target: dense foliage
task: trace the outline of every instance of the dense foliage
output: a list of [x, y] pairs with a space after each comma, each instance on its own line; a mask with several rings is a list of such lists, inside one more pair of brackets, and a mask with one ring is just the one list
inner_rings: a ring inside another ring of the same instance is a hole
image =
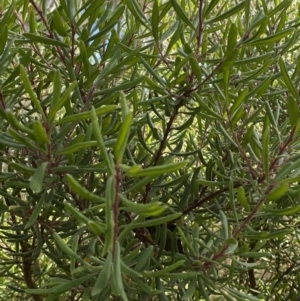
[[0, 300], [93, 300], [293, 300], [299, 300], [300, 283], [299, 264], [300, 161], [299, 84], [300, 80], [299, 45], [300, 4], [296, 0], [228, 0], [130, 0], [116, 1], [94, 0], [60, 0], [52, 3], [32, 0], [6, 1], [0, 3], [0, 160], [1, 164], [0, 211]]

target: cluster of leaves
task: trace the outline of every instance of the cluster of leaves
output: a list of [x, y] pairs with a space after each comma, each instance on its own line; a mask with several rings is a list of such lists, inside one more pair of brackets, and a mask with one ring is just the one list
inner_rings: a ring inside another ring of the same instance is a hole
[[299, 300], [300, 275], [297, 268], [299, 261], [299, 234], [300, 157], [298, 153], [300, 133], [299, 110], [299, 42], [300, 6], [297, 1], [259, 0], [232, 1], [212, 0], [151, 1], [59, 0], [49, 10], [47, 1], [24, 0], [4, 1], [0, 5], [0, 108], [1, 194], [0, 253], [1, 300], [23, 300], [31, 296], [35, 301], [46, 300], [272, 300]]

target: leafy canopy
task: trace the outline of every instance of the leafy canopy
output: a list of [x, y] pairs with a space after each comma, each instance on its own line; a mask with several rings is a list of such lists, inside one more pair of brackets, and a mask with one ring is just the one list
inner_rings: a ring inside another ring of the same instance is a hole
[[92, 300], [276, 300], [299, 300], [299, 196], [300, 192], [299, 121], [299, 38], [300, 4], [291, 0], [221, 1], [217, 0], [147, 1], [61, 0], [53, 2], [29, 0], [9, 1], [1, 0], [0, 5], [0, 128], [1, 169], [0, 208], [1, 216], [0, 267], [2, 300]]

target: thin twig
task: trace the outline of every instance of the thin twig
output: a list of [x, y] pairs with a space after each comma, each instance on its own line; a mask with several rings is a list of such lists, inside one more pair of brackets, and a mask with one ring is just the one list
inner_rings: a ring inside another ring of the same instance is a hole
[[240, 153], [246, 162], [249, 169], [251, 175], [253, 179], [257, 178], [257, 174], [252, 167], [252, 165], [250, 161], [249, 160], [249, 159], [241, 146], [239, 142], [239, 140], [237, 136], [238, 135], [234, 133], [233, 135], [235, 140], [235, 142], [237, 145]]
[[[53, 68], [49, 62], [45, 59], [37, 48], [33, 43], [32, 46], [32, 47], [34, 51], [41, 59], [50, 69], [54, 69]], [[23, 32], [27, 33], [26, 32], [26, 28], [24, 23], [22, 19], [21, 18], [20, 14], [15, 10], [14, 12], [17, 18], [20, 23], [23, 30]]]
[[199, 23], [197, 39], [196, 57], [196, 59], [198, 58], [199, 54], [200, 47], [202, 43], [203, 24], [203, 6], [204, 2], [203, 0], [199, 0], [199, 8], [198, 15]]
[[[50, 37], [51, 38], [55, 40], [55, 38], [46, 19], [45, 16], [41, 10], [37, 5], [34, 0], [29, 0], [29, 1], [33, 6], [34, 8], [40, 16], [43, 22], [46, 27]], [[61, 50], [59, 46], [56, 46], [57, 51], [63, 63], [65, 64], [65, 59], [64, 55]]]
[[[178, 112], [183, 103], [183, 100], [179, 102], [175, 108], [173, 115], [170, 118], [166, 126], [166, 127], [163, 138], [160, 143], [159, 148], [154, 157], [152, 166], [156, 166], [161, 156], [167, 142], [168, 137], [171, 131], [172, 126], [175, 119], [178, 114]], [[145, 193], [143, 197], [143, 203], [145, 203], [147, 199], [149, 191], [150, 191], [151, 187], [151, 183], [148, 183], [145, 188]]]
[[[237, 238], [240, 233], [246, 226], [254, 216], [257, 212], [259, 208], [263, 203], [265, 201], [265, 197], [262, 197], [261, 199], [256, 205], [251, 212], [246, 218], [243, 222], [237, 229], [233, 231], [232, 236], [232, 237]], [[226, 254], [225, 254], [229, 246], [228, 244], [225, 244], [221, 250], [212, 257], [212, 261], [216, 261], [226, 256]], [[274, 185], [275, 184], [271, 184], [265, 192], [265, 196], [266, 195], [273, 189]], [[207, 261], [203, 264], [205, 268], [208, 268], [212, 263]]]

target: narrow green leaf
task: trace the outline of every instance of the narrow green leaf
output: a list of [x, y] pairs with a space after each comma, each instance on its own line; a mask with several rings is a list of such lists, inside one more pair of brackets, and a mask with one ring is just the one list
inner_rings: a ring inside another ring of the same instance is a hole
[[121, 272], [121, 254], [120, 245], [118, 241], [116, 241], [115, 244], [115, 251], [113, 263], [112, 283], [112, 289], [115, 288], [116, 290], [116, 292], [112, 291], [113, 294], [120, 295], [121, 297], [124, 301], [128, 301], [123, 284], [123, 278]]
[[174, 0], [170, 0], [171, 3], [179, 19], [180, 19], [186, 24], [194, 30], [196, 30], [194, 26], [189, 19], [184, 11], [181, 6], [178, 2], [179, 1]]
[[229, 287], [225, 289], [229, 291], [229, 294], [236, 296], [235, 300], [245, 300], [260, 301], [260, 299], [252, 295], [248, 294], [246, 294], [237, 290], [232, 289]]
[[42, 44], [58, 46], [65, 47], [69, 47], [68, 45], [58, 40], [51, 38], [44, 37], [30, 33], [24, 33], [23, 36], [34, 42], [42, 43]]
[[267, 125], [264, 130], [263, 133], [262, 141], [263, 153], [263, 164], [265, 176], [268, 181], [269, 179], [269, 155], [270, 157], [269, 150], [270, 130], [270, 127]]
[[[195, 117], [194, 115], [190, 115], [192, 116], [183, 124], [174, 128], [174, 130], [180, 131], [180, 132], [186, 129], [192, 125]], [[175, 150], [172, 152], [176, 152]]]
[[270, 77], [265, 78], [260, 84], [247, 95], [247, 98], [249, 98], [256, 94], [256, 98], [258, 98], [263, 94], [265, 93], [268, 88], [269, 88], [272, 76], [268, 76]]
[[33, 130], [27, 127], [20, 123], [15, 115], [11, 109], [6, 109], [5, 112], [7, 119], [11, 126], [19, 130], [32, 136], [34, 135]]
[[237, 28], [235, 24], [236, 23], [232, 23], [230, 28], [228, 36], [227, 47], [225, 55], [226, 56], [232, 52], [236, 45], [237, 41]]
[[228, 92], [230, 76], [230, 70], [228, 69], [224, 69], [223, 72], [224, 89], [224, 91], [226, 103], [228, 106], [230, 99], [229, 101]]
[[77, 28], [79, 28], [84, 21], [89, 18], [91, 14], [98, 11], [100, 7], [101, 6], [102, 6], [105, 1], [106, 0], [100, 0], [96, 1], [92, 0], [90, 0], [86, 2], [81, 6], [76, 15], [78, 15], [82, 10], [83, 12], [79, 19], [76, 23]]
[[264, 45], [269, 43], [273, 43], [278, 41], [291, 34], [294, 32], [294, 29], [286, 29], [279, 33], [277, 33], [273, 35], [268, 36], [268, 37], [253, 41], [249, 43], [243, 44], [243, 46], [249, 46], [249, 45], [253, 46]]
[[66, 177], [68, 183], [73, 191], [81, 197], [86, 200], [88, 200], [103, 203], [101, 202], [105, 202], [105, 199], [91, 192], [84, 187], [76, 180], [69, 174], [67, 174]]
[[[3, 135], [2, 143], [3, 145], [7, 145], [10, 144], [12, 148], [13, 147], [23, 147], [26, 146], [32, 149], [39, 150], [37, 151], [45, 152], [44, 150], [36, 146], [31, 140], [26, 137], [22, 135], [18, 132], [11, 128], [8, 128], [8, 131], [14, 139], [20, 143], [20, 146], [17, 144], [13, 143], [13, 141], [7, 137], [4, 137]], [[1, 139], [0, 142], [1, 144]]]
[[172, 36], [169, 43], [168, 44], [167, 51], [166, 49], [166, 54], [170, 54], [169, 53], [174, 45], [176, 44], [180, 37], [180, 36], [182, 33], [184, 29], [184, 28], [183, 24], [179, 21], [181, 23], [179, 23], [177, 28], [173, 35]]
[[294, 162], [291, 162], [291, 161], [283, 165], [283, 167], [278, 171], [276, 176], [275, 179], [277, 182], [281, 180], [288, 175], [294, 170], [300, 167], [300, 159], [299, 159]]
[[[138, 287], [142, 289], [143, 291], [144, 292], [152, 296], [158, 295], [158, 294], [162, 292], [160, 290], [156, 290], [154, 289], [150, 286], [145, 283], [145, 280], [141, 280], [137, 278], [134, 279], [136, 280], [134, 280], [138, 286]], [[124, 274], [126, 274], [125, 271]]]
[[34, 124], [33, 125], [33, 129], [34, 135], [36, 142], [37, 142], [41, 145], [48, 144], [50, 141], [48, 136], [43, 125], [42, 124], [39, 120], [35, 120]]
[[[17, 139], [15, 139], [15, 141], [9, 137], [5, 136], [1, 134], [0, 135], [0, 145], [7, 147], [7, 146], [12, 147], [18, 149], [18, 148], [22, 148], [25, 147], [23, 146], [28, 144], [25, 144], [21, 141]], [[9, 129], [9, 133], [11, 133], [12, 129], [10, 127]], [[33, 146], [34, 149], [34, 145], [32, 144], [31, 144], [28, 146], [31, 147]], [[21, 142], [20, 143], [16, 143], [16, 142], [17, 141]], [[12, 134], [13, 138], [16, 138], [13, 136]], [[18, 133], [16, 132], [15, 132], [16, 134]], [[27, 139], [25, 138], [24, 138], [25, 140]]]
[[[118, 85], [111, 88], [103, 89], [100, 90], [102, 91], [98, 94], [110, 93], [113, 93], [121, 90], [125, 90], [130, 89], [134, 87], [137, 87], [140, 83], [144, 81], [145, 77], [146, 76], [140, 76], [140, 77], [133, 79], [135, 80], [130, 80], [124, 83]], [[115, 66], [118, 68], [119, 65]], [[122, 64], [123, 60], [122, 62], [119, 64]], [[97, 93], [94, 94], [97, 95]]]
[[222, 232], [221, 230], [222, 235], [221, 233], [223, 239], [226, 240], [228, 239], [229, 235], [228, 220], [225, 214], [221, 209], [219, 212], [219, 214], [222, 227]]
[[286, 236], [286, 235], [291, 233], [292, 229], [287, 229], [285, 230], [278, 231], [272, 232], [258, 232], [254, 234], [245, 235], [245, 237], [250, 238], [248, 239], [265, 240], [272, 239], [280, 237], [282, 237]]
[[124, 92], [122, 91], [120, 91], [119, 94], [119, 99], [121, 104], [122, 114], [122, 121], [124, 122], [126, 120], [128, 113], [129, 115], [128, 99], [127, 101], [126, 96]]
[[171, 272], [175, 270], [181, 266], [185, 263], [185, 260], [180, 260], [165, 268], [155, 272], [149, 272], [145, 271], [143, 274], [143, 276], [148, 278], [151, 277], [159, 277], [165, 275], [167, 273]]
[[32, 102], [36, 108], [43, 117], [45, 120], [46, 118], [46, 117], [39, 100], [38, 99], [36, 95], [31, 86], [31, 84], [28, 77], [25, 69], [23, 65], [20, 64], [19, 69], [20, 67], [20, 76], [24, 86], [25, 91], [28, 93]]
[[126, 1], [127, 7], [135, 18], [136, 18], [136, 20], [147, 28], [149, 28], [147, 22], [148, 24], [148, 21], [140, 7], [139, 2], [138, 4], [136, 0], [128, 0]]
[[251, 0], [246, 0], [245, 3], [245, 13], [244, 18], [245, 16], [244, 27], [245, 25], [245, 30], [247, 30], [249, 26], [250, 15], [251, 13], [250, 14], [251, 6]]
[[295, 99], [299, 100], [299, 96], [297, 91], [292, 82], [289, 76], [284, 62], [281, 56], [279, 59], [279, 64], [282, 76], [285, 83], [290, 92], [293, 96]]
[[220, 113], [214, 111], [210, 108], [207, 105], [201, 98], [198, 93], [194, 92], [193, 95], [198, 103], [199, 103], [200, 107], [206, 112], [210, 115], [214, 117], [218, 120], [223, 121], [227, 120], [221, 116]]
[[106, 198], [105, 205], [105, 217], [106, 229], [105, 242], [102, 251], [102, 255], [104, 256], [107, 252], [111, 251], [115, 242], [114, 239], [115, 239], [115, 235], [114, 228], [115, 230], [114, 216], [112, 208], [115, 201], [115, 177], [113, 173], [108, 179], [106, 185], [105, 200]]
[[276, 187], [267, 195], [267, 199], [271, 201], [274, 201], [279, 199], [283, 196], [285, 195], [289, 188], [289, 185], [287, 184], [283, 184], [278, 187]]
[[273, 64], [274, 60], [273, 58], [264, 63], [264, 65], [260, 68], [255, 70], [252, 74], [247, 77], [244, 77], [246, 78], [240, 80], [240, 82], [244, 82], [248, 83], [251, 80], [256, 78], [267, 70], [268, 70], [271, 65]]
[[31, 167], [21, 164], [13, 162], [9, 162], [9, 165], [14, 169], [17, 171], [26, 172], [24, 173], [33, 174], [35, 171], [35, 169]]
[[104, 35], [112, 29], [116, 25], [118, 21], [116, 21], [104, 27], [100, 30], [94, 35], [90, 37], [83, 42], [87, 43], [93, 41], [98, 38]]
[[51, 103], [50, 108], [50, 112], [51, 112], [54, 106], [59, 102], [61, 93], [62, 85], [62, 81], [61, 74], [59, 70], [56, 70], [54, 74], [53, 83], [53, 89]]
[[152, 245], [150, 245], [150, 246], [146, 248], [141, 251], [139, 257], [137, 258], [137, 262], [134, 268], [134, 270], [138, 272], [142, 272], [144, 269], [148, 267], [150, 260], [153, 254], [153, 249], [154, 249]]
[[129, 224], [125, 226], [122, 226], [122, 228], [124, 228], [127, 230], [133, 229], [142, 227], [140, 228], [155, 226], [172, 221], [177, 219], [183, 214], [181, 213], [175, 213], [173, 214], [157, 218], [150, 219], [145, 221], [141, 222], [134, 221]]
[[90, 75], [90, 65], [87, 53], [87, 50], [85, 44], [81, 39], [79, 42], [80, 55], [81, 57], [84, 70], [85, 77], [89, 79]]
[[90, 280], [90, 279], [94, 277], [94, 274], [89, 274], [79, 278], [62, 283], [63, 284], [56, 285], [50, 288], [46, 289], [26, 289], [25, 291], [29, 294], [41, 295], [59, 293], [68, 292], [72, 290], [73, 288], [77, 287], [83, 283]]
[[[86, 111], [88, 112], [84, 112], [80, 113], [65, 117], [60, 120], [56, 121], [55, 124], [57, 125], [65, 123], [73, 122], [91, 118], [91, 111]], [[104, 106], [99, 107], [101, 108], [95, 109], [95, 112], [96, 116], [103, 115], [112, 112], [117, 109], [117, 106], [115, 105], [108, 105]]]
[[94, 107], [92, 107], [92, 110], [90, 114], [92, 122], [93, 127], [93, 131], [96, 141], [97, 144], [100, 150], [100, 152], [108, 169], [110, 175], [114, 174], [115, 172], [112, 160], [111, 159], [108, 154], [107, 150], [105, 146], [101, 132], [101, 124], [99, 125], [98, 119], [96, 111]]
[[126, 173], [130, 176], [135, 177], [136, 177], [157, 176], [168, 173], [174, 172], [183, 167], [187, 165], [190, 162], [187, 160], [179, 162], [173, 163], [157, 166], [149, 167], [145, 169], [141, 169], [137, 170], [135, 167], [128, 169]]
[[[172, 273], [165, 273], [165, 274], [161, 276], [161, 278], [172, 279], [182, 279], [193, 278], [199, 275], [201, 273], [197, 272], [174, 272]], [[156, 279], [158, 279], [157, 277]]]
[[198, 62], [197, 61], [194, 57], [191, 57], [189, 60], [189, 62], [191, 66], [192, 71], [198, 81], [201, 82], [202, 79], [201, 74], [201, 69]]
[[112, 254], [110, 253], [108, 253], [104, 264], [101, 271], [98, 276], [95, 283], [94, 287], [92, 291], [92, 296], [94, 296], [100, 293], [107, 285], [109, 281], [111, 274], [112, 268], [111, 270], [112, 260]]
[[8, 34], [8, 28], [7, 23], [2, 30], [0, 34], [0, 54], [2, 55], [4, 51], [6, 44], [7, 46]]
[[59, 150], [55, 152], [57, 155], [61, 155], [70, 154], [74, 153], [82, 149], [86, 149], [97, 146], [97, 141], [86, 141], [88, 142], [84, 142], [78, 143], [74, 145], [69, 146], [61, 150]]
[[121, 128], [118, 134], [116, 142], [114, 147], [114, 151], [116, 159], [117, 162], [120, 163], [122, 162], [123, 155], [127, 146], [127, 142], [130, 132], [130, 127], [132, 122], [133, 114], [132, 112], [129, 112], [126, 117], [124, 121], [122, 123]]
[[103, 223], [98, 222], [94, 221], [88, 221], [88, 223], [87, 223], [89, 228], [92, 233], [98, 236], [101, 235], [105, 234], [106, 230], [106, 225]]
[[227, 70], [231, 68], [233, 66], [236, 59], [238, 55], [239, 51], [238, 49], [234, 49], [227, 57], [225, 57], [223, 61], [221, 67], [220, 65], [220, 70]]
[[234, 141], [231, 136], [230, 136], [226, 130], [220, 122], [218, 122], [219, 127], [221, 132], [226, 140], [227, 140], [236, 147], [237, 147], [236, 143]]
[[[239, 217], [237, 211], [235, 198], [234, 193], [234, 187], [233, 180], [234, 179], [230, 178], [229, 183], [229, 200], [231, 207], [232, 212], [235, 220], [238, 225], [239, 222]], [[228, 234], [229, 235], [230, 235], [229, 231]]]
[[77, 85], [77, 81], [73, 81], [68, 87], [59, 101], [53, 106], [49, 112], [48, 119], [49, 122], [52, 122], [57, 112], [62, 108], [65, 103], [69, 98], [69, 96], [74, 89]]
[[155, 72], [152, 68], [143, 57], [140, 57], [141, 62], [152, 76], [153, 76], [154, 79], [164, 87], [165, 85], [165, 83], [163, 79], [159, 76], [158, 72]]
[[265, 60], [270, 59], [273, 53], [273, 51], [256, 56], [252, 56], [254, 57], [247, 58], [240, 60], [235, 61], [235, 65], [247, 65], [251, 63], [256, 63], [261, 62]]
[[88, 218], [76, 208], [71, 205], [70, 203], [64, 202], [64, 207], [67, 211], [71, 213], [71, 215], [75, 217], [77, 220], [87, 224], [89, 223], [90, 219]]
[[296, 126], [299, 121], [300, 117], [300, 113], [299, 106], [294, 97], [289, 95], [287, 101], [287, 108], [290, 122], [291, 126]]
[[[85, 266], [89, 266], [90, 265], [86, 262], [70, 248], [64, 240], [60, 237], [58, 233], [54, 232], [53, 235], [55, 241], [59, 247], [62, 251], [63, 252], [72, 258], [73, 258]], [[51, 293], [57, 292], [54, 287], [53, 289], [49, 289]], [[58, 289], [57, 286], [56, 288]]]
[[194, 296], [196, 290], [197, 280], [195, 276], [188, 284], [188, 287], [181, 299], [182, 300], [188, 300]]
[[44, 202], [46, 194], [46, 190], [42, 195], [40, 199], [34, 208], [33, 212], [32, 213], [25, 226], [25, 230], [26, 229], [33, 225], [37, 219], [42, 209]]
[[118, 5], [114, 10], [113, 14], [109, 20], [107, 24], [114, 23], [116, 21], [118, 21], [119, 22], [123, 15], [125, 8], [125, 6], [123, 5]]
[[185, 234], [182, 229], [178, 226], [177, 225], [177, 230], [179, 234], [181, 242], [181, 244], [193, 253], [194, 253], [193, 247], [192, 247], [187, 238]]
[[100, 73], [100, 75], [96, 78], [94, 82], [94, 86], [97, 87], [103, 79], [107, 77], [110, 73], [112, 73], [113, 68], [116, 67], [121, 54], [120, 55], [120, 51], [116, 51], [105, 67]]
[[36, 193], [40, 193], [42, 190], [45, 173], [48, 163], [49, 162], [43, 162], [36, 170], [31, 178], [29, 186], [32, 191]]
[[228, 186], [229, 184], [229, 182], [227, 181], [210, 181], [201, 179], [197, 179], [196, 182], [203, 186], [212, 187]]
[[[15, 3], [15, 1], [11, 1], [10, 5], [7, 10], [5, 14], [1, 14], [0, 27], [1, 28], [2, 28], [6, 25], [9, 24], [9, 20], [11, 17], [14, 11]], [[5, 6], [3, 7], [2, 5], [1, 9], [2, 11], [5, 7]], [[4, 3], [0, 3], [3, 5], [4, 5]]]
[[245, 191], [243, 186], [241, 186], [237, 188], [237, 199], [243, 208], [249, 212], [251, 211], [249, 210], [251, 210], [248, 202], [246, 196]]
[[245, 111], [244, 107], [240, 107], [234, 114], [231, 119], [230, 124], [232, 130], [233, 130], [236, 124], [240, 121], [242, 121], [242, 118], [245, 112]]
[[292, 2], [292, 0], [286, 0], [278, 2], [280, 4], [276, 4], [276, 5], [273, 10], [271, 10], [268, 14], [268, 16], [269, 18], [273, 16], [278, 12], [282, 10], [286, 10], [288, 7]]
[[274, 216], [288, 216], [297, 214], [300, 210], [300, 205], [297, 205], [293, 207], [290, 207], [282, 209], [273, 209], [265, 208], [265, 211], [271, 213], [273, 217]]
[[271, 125], [275, 127], [276, 129], [277, 125], [277, 122], [274, 115], [273, 110], [272, 110], [268, 101], [265, 102], [265, 103], [267, 114], [267, 115], [269, 118]]
[[53, 18], [51, 24], [51, 28], [53, 28], [59, 35], [64, 37], [67, 36], [67, 31], [65, 26], [61, 18], [60, 14], [57, 9], [53, 11]]
[[156, 216], [160, 214], [166, 210], [168, 208], [162, 203], [157, 201], [155, 202], [151, 202], [147, 204], [142, 204], [131, 201], [127, 199], [121, 194], [119, 194], [119, 196], [122, 202], [125, 207], [124, 210], [141, 215], [146, 216]]
[[204, 13], [205, 20], [208, 15], [219, 2], [219, 0], [212, 0], [209, 3], [209, 5], [205, 6]]
[[175, 64], [176, 62], [176, 66], [175, 68], [169, 77], [169, 79], [170, 81], [177, 77], [179, 73], [182, 69], [183, 67], [188, 61], [192, 56], [192, 54], [190, 54], [186, 56], [181, 60], [180, 58], [176, 59]]
[[214, 18], [207, 21], [205, 22], [208, 24], [214, 23], [225, 19], [228, 19], [233, 15], [240, 11], [245, 5], [245, 1], [243, 1], [236, 5], [231, 9], [217, 17]]
[[[107, 59], [113, 55], [115, 48], [116, 50], [116, 45], [117, 45], [119, 41], [119, 37], [118, 34], [115, 29], [112, 29], [110, 38], [104, 54], [102, 60], [103, 62], [107, 60]], [[91, 53], [94, 54], [94, 51]]]

